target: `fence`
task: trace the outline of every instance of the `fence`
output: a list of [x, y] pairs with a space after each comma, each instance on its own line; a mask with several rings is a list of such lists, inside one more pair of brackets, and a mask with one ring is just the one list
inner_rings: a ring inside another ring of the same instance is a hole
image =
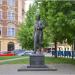
[[54, 56], [57, 54], [58, 57], [75, 57], [75, 51], [60, 51], [54, 52], [56, 51], [52, 51], [47, 53], [51, 53], [53, 57]]

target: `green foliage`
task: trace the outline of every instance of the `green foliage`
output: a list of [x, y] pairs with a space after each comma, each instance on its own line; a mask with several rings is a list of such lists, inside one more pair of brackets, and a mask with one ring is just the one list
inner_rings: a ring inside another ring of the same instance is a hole
[[52, 42], [57, 41], [62, 43], [64, 41], [67, 39], [67, 43], [70, 44], [72, 44], [72, 41], [75, 36], [75, 2], [73, 1], [54, 1], [56, 0], [52, 1], [46, 0], [35, 0], [35, 3], [31, 6], [30, 6], [29, 10], [26, 15], [25, 22], [24, 21], [21, 25], [21, 27], [18, 33], [18, 38], [20, 42], [22, 47], [28, 49], [33, 49], [33, 40], [34, 42], [33, 38], [34, 39], [33, 37], [34, 31], [35, 15], [37, 9], [38, 3], [40, 1], [39, 6], [40, 13], [41, 19], [42, 23], [43, 21], [44, 28], [43, 33], [44, 31], [43, 35], [44, 33], [43, 38], [43, 47], [47, 47], [51, 41]]
[[33, 37], [33, 27], [28, 27], [28, 26], [24, 24], [25, 25], [22, 24], [21, 28], [19, 30], [18, 35], [18, 39], [22, 47], [23, 48], [27, 49], [31, 49], [32, 48], [33, 50], [33, 39], [32, 41]]
[[33, 49], [33, 38], [34, 40], [33, 35], [34, 31], [32, 30], [34, 30], [33, 26], [34, 26], [35, 17], [34, 13], [35, 15], [36, 6], [34, 5], [32, 6], [30, 6], [29, 10], [26, 14], [26, 16], [25, 21], [21, 24], [18, 32], [17, 37], [22, 47], [22, 48], [29, 49]]
[[[70, 44], [72, 44], [72, 40], [74, 40], [71, 38], [75, 37], [75, 28], [74, 30], [75, 26], [75, 8], [74, 8], [75, 6], [75, 2], [73, 1], [54, 1], [44, 0], [39, 1], [42, 2], [40, 4], [40, 6], [41, 16], [43, 20], [44, 18], [47, 23], [48, 29], [47, 28], [49, 35], [50, 38], [51, 36], [50, 40], [51, 38], [54, 42], [55, 40], [62, 43], [63, 41], [67, 39], [67, 42]], [[37, 1], [38, 3], [38, 0]]]
[[[22, 48], [29, 49], [33, 49], [33, 47], [34, 43], [33, 45], [34, 39], [34, 29], [35, 19], [37, 7], [37, 3], [35, 3], [31, 6], [30, 6], [29, 10], [26, 15], [25, 21], [21, 24], [18, 32], [17, 37], [22, 47]], [[44, 31], [43, 35], [44, 33], [43, 40], [44, 40], [43, 43], [43, 47], [48, 46], [48, 41], [46, 28], [45, 27]], [[43, 22], [43, 26], [45, 24], [43, 20], [42, 19]]]

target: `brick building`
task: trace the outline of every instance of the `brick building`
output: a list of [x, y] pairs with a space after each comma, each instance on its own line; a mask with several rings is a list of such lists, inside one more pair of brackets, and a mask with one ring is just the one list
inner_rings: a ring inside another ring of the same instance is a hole
[[15, 49], [19, 48], [19, 44], [16, 38], [16, 33], [19, 26], [19, 23], [21, 23], [23, 18], [23, 0], [0, 0], [0, 50], [3, 51], [11, 51]]

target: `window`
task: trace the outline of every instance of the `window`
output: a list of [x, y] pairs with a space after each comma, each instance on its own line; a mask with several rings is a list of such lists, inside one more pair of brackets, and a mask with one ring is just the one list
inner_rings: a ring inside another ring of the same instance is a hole
[[2, 20], [2, 11], [0, 9], [0, 20]]
[[7, 36], [14, 37], [15, 35], [15, 28], [8, 28], [7, 32]]
[[0, 0], [0, 4], [2, 4], [2, 0]]
[[15, 4], [15, 0], [7, 0], [7, 4], [10, 6], [14, 6]]
[[0, 37], [2, 34], [2, 27], [0, 27]]
[[8, 20], [14, 21], [13, 20], [15, 19], [15, 15], [13, 11], [9, 11], [8, 14]]

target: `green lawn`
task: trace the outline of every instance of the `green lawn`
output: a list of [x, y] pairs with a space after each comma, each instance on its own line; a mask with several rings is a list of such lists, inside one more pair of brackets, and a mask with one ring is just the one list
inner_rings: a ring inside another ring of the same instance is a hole
[[21, 56], [0, 56], [0, 60], [4, 60], [8, 59], [19, 58]]
[[29, 64], [29, 59], [27, 58], [23, 59], [11, 61], [7, 61], [0, 64]]
[[60, 58], [62, 57], [58, 58], [50, 57], [46, 57], [45, 59], [45, 63], [50, 64], [58, 63], [57, 64], [61, 63], [64, 64], [62, 63], [69, 64], [75, 64], [75, 59], [67, 58]]
[[[48, 64], [57, 64], [61, 63], [64, 64], [62, 63], [70, 64], [74, 64], [75, 66], [75, 60], [73, 60], [70, 58], [59, 58], [49, 57], [45, 57], [45, 63]], [[29, 58], [24, 58], [26, 59], [21, 59], [13, 61], [6, 62], [0, 63], [3, 64], [29, 64]], [[23, 57], [24, 57], [24, 56], [23, 55]]]

